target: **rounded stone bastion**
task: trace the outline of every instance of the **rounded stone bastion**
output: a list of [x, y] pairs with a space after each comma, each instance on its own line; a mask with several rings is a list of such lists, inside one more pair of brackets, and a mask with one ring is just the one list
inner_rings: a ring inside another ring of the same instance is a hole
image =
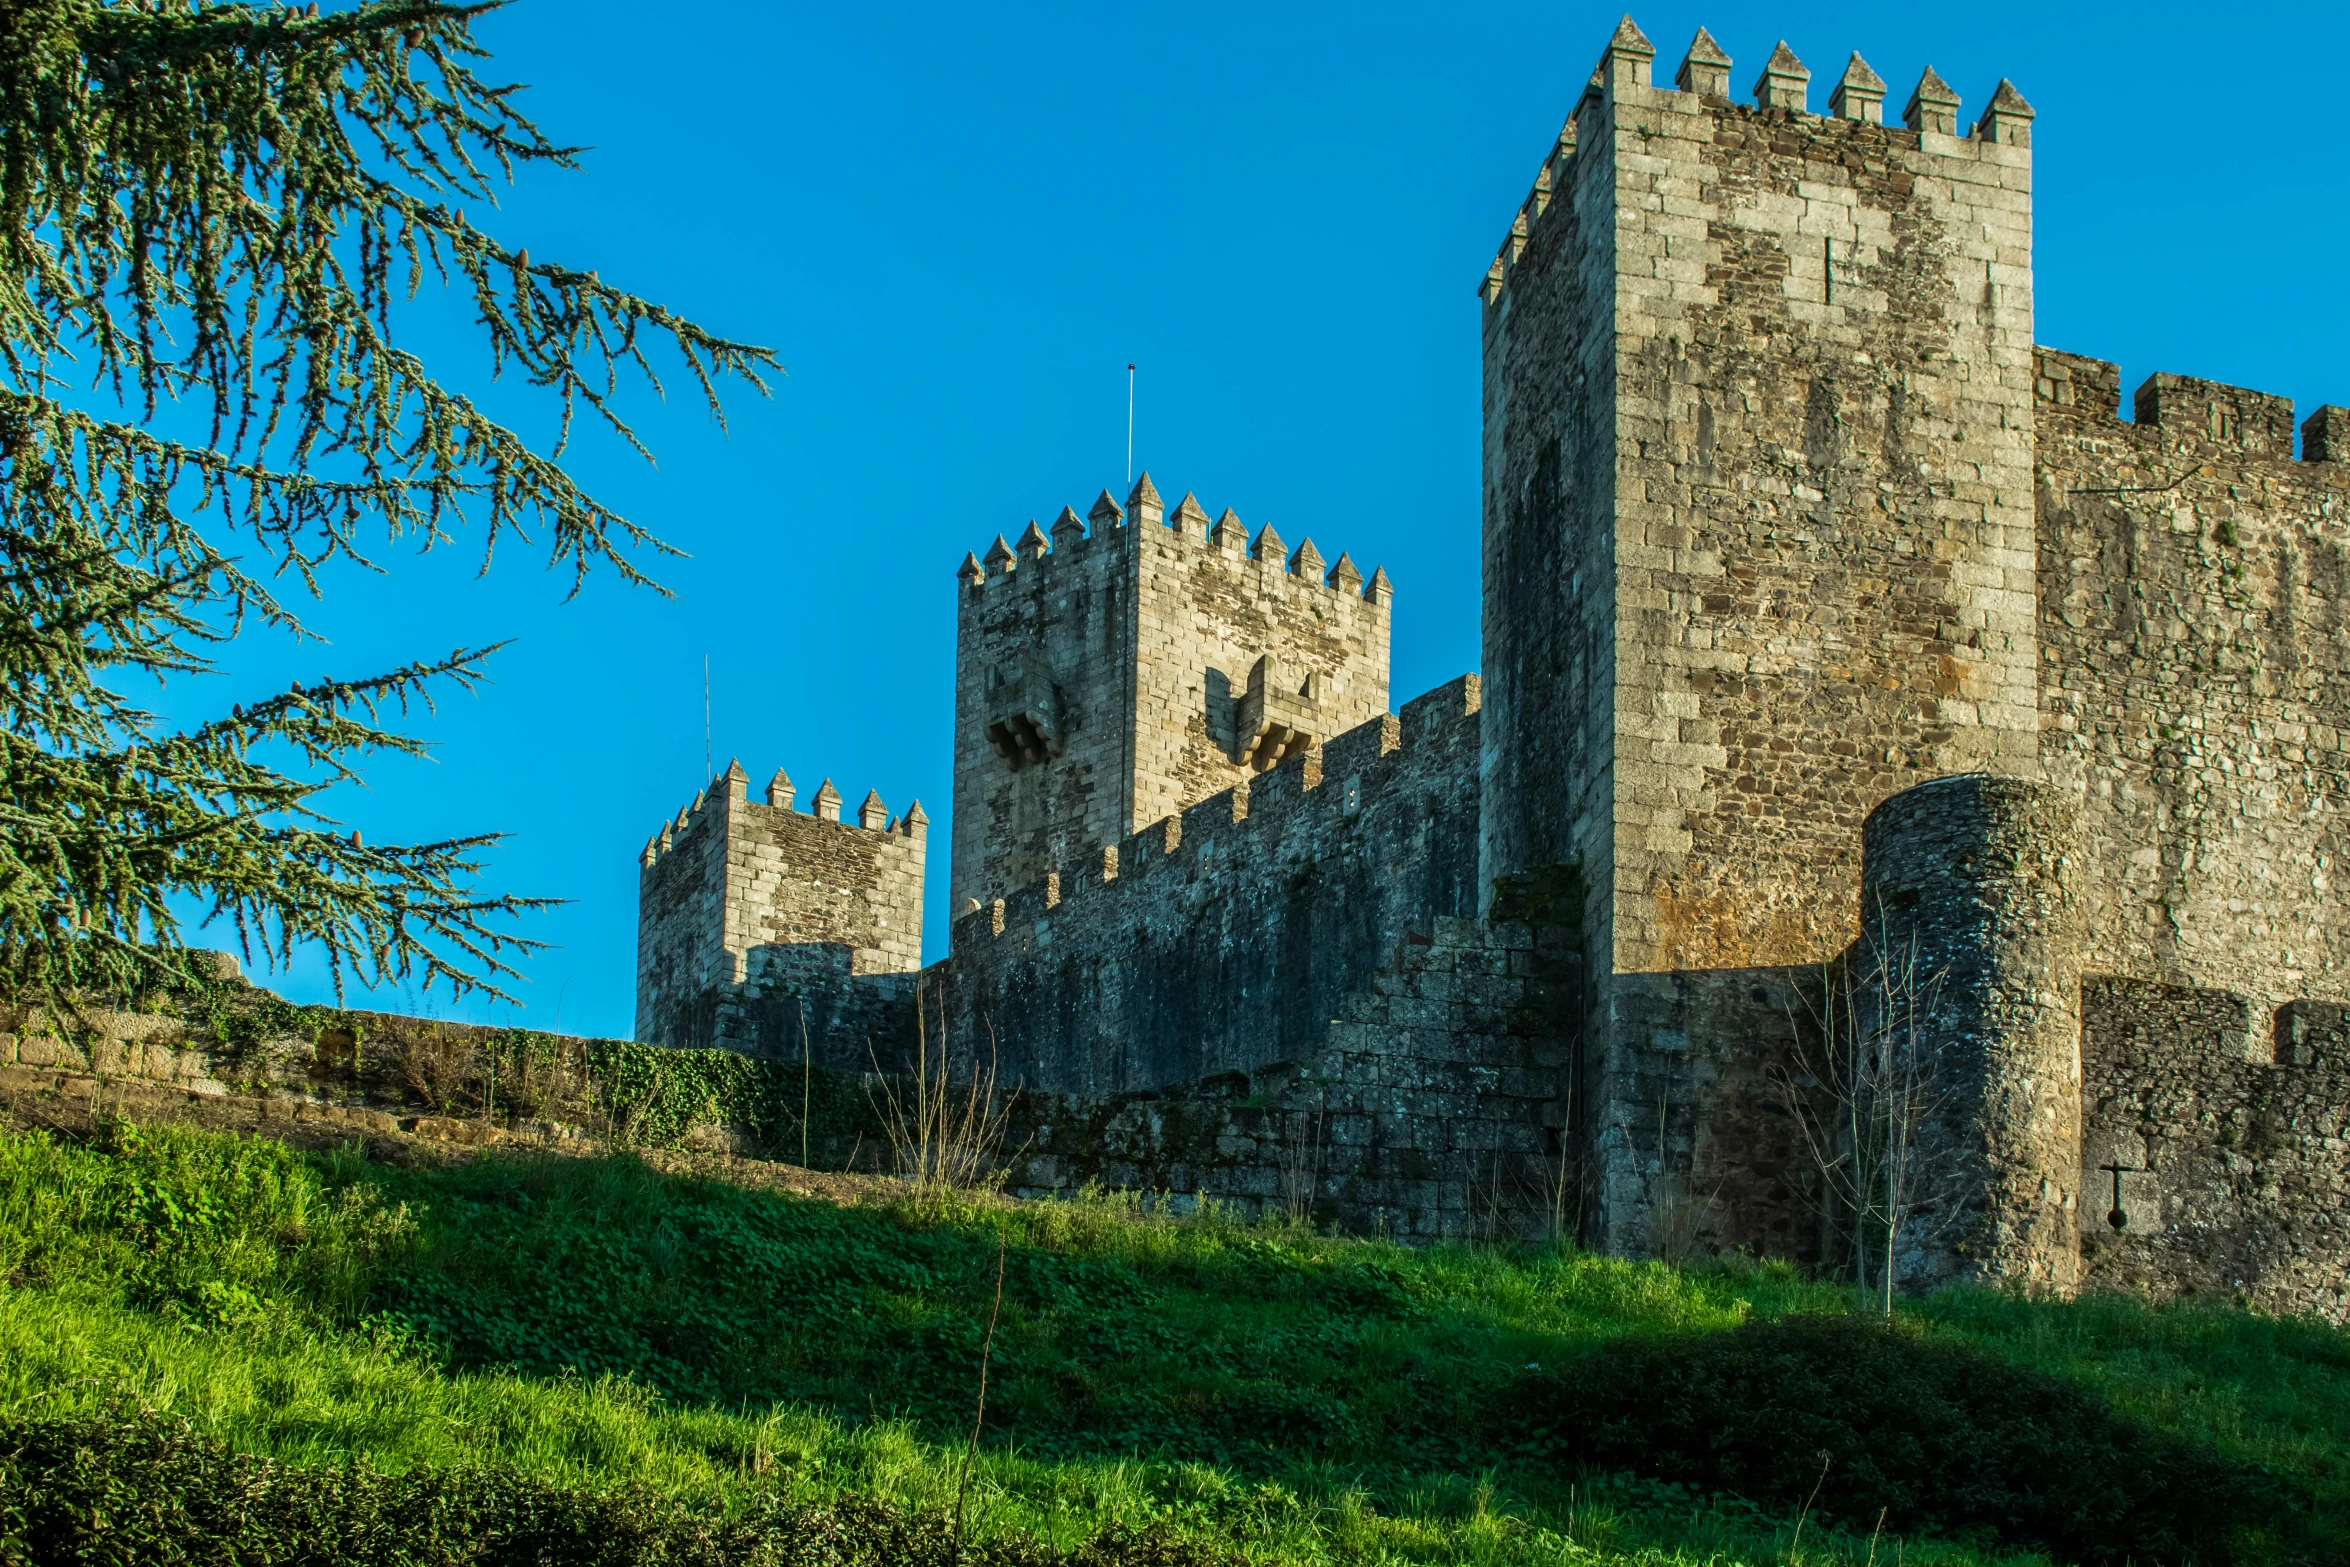
[[1862, 936], [1847, 965], [1856, 1015], [1885, 1019], [1876, 1036], [1914, 1050], [1920, 1069], [1902, 1096], [1913, 1131], [1901, 1276], [1916, 1287], [1956, 1278], [2069, 1293], [2078, 1273], [2074, 1220], [2080, 1164], [2080, 970], [2076, 889], [2078, 807], [2069, 795], [2033, 780], [1969, 773], [1929, 781], [1884, 800], [1863, 824]]

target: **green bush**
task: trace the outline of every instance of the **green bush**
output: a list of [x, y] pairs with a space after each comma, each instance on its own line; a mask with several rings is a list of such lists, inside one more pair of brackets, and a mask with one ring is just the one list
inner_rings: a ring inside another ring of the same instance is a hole
[[2232, 1561], [2236, 1534], [2261, 1516], [2268, 1478], [2190, 1439], [2149, 1427], [2078, 1386], [1921, 1333], [1861, 1317], [1797, 1314], [1713, 1334], [1628, 1338], [1525, 1381], [1505, 1423], [1530, 1456], [1611, 1470], [1627, 1470], [1736, 1494], [1775, 1511], [1805, 1508], [1850, 1527], [1985, 1538], [2085, 1563]]
[[1105, 1530], [1066, 1555], [1017, 1537], [959, 1542], [951, 1520], [861, 1499], [820, 1506], [771, 1502], [732, 1517], [693, 1508], [639, 1487], [564, 1487], [504, 1466], [381, 1473], [357, 1461], [334, 1468], [291, 1466], [233, 1452], [178, 1420], [141, 1415], [0, 1425], [0, 1564], [10, 1567], [171, 1563], [195, 1567], [437, 1567], [484, 1563], [563, 1567], [1121, 1567], [1206, 1567], [1230, 1558], [1158, 1530]]

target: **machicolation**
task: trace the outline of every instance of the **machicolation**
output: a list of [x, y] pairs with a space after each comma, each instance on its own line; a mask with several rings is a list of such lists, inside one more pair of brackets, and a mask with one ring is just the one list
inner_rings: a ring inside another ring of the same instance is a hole
[[[1866, 1271], [1872, 1246], [1906, 1286], [1967, 1277], [2053, 1290], [2109, 1285], [2350, 1317], [2350, 919], [2335, 896], [2350, 787], [2350, 414], [2168, 372], [2146, 378], [2124, 418], [2118, 368], [2033, 343], [2032, 106], [2002, 80], [1974, 113], [1930, 67], [1901, 95], [1855, 53], [1813, 114], [1810, 72], [1782, 42], [1734, 102], [1735, 61], [1702, 29], [1664, 87], [1653, 47], [1628, 17], [1606, 44], [1478, 286], [1485, 367], [1482, 669], [1389, 711], [1389, 579], [1142, 481], [965, 557], [958, 573], [948, 955], [921, 969], [922, 810], [796, 813], [787, 779], [758, 804], [733, 766], [644, 849], [637, 1032], [644, 1040], [796, 1053], [854, 1071], [906, 1057], [918, 985], [953, 1059], [1022, 1084], [1032, 1131], [1008, 1176], [1035, 1193], [1101, 1181], [1204, 1194], [1408, 1238], [1566, 1231], [1619, 1254], [1680, 1256], [1739, 1249]], [[1861, 1058], [1927, 1075], [1898, 1226], [1850, 1194], [1811, 1129]]]

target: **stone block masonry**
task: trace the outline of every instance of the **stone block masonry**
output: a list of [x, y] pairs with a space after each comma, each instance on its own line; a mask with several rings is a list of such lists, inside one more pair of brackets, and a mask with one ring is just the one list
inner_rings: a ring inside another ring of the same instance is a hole
[[2093, 975], [2083, 989], [2085, 1097], [2079, 1236], [2086, 1284], [2173, 1296], [2231, 1299], [2271, 1312], [2312, 1311], [2335, 1322], [2350, 1321], [2350, 1011], [2334, 1003], [2293, 1002], [2269, 1015], [2238, 994]]
[[1311, 748], [1148, 829], [957, 920], [946, 982], [962, 1032], [957, 1048], [978, 1050], [991, 1035], [1004, 1078], [1051, 1091], [1119, 1094], [1302, 1057], [1399, 945], [1440, 918], [1474, 916], [1478, 683], [1472, 675]]
[[1799, 63], [1775, 56], [1756, 107], [1650, 85], [1651, 46], [1627, 22], [1557, 142], [1486, 289], [1487, 874], [1575, 856], [1615, 865], [1613, 885], [1594, 884], [1616, 969], [1629, 973], [1820, 960], [1856, 932], [1860, 825], [1874, 804], [1908, 784], [1951, 771], [2029, 771], [2038, 730], [2031, 501], [2030, 164], [2020, 106], [1993, 114], [1974, 138], [1802, 112]]
[[[1895, 1032], [1862, 1038], [1858, 1049], [1911, 1048], [1936, 1068], [1914, 1131], [1916, 1212], [1904, 1267], [1914, 1284], [1957, 1278], [2063, 1292], [2077, 1284], [2075, 1225], [2081, 1122], [2078, 804], [2068, 793], [2035, 780], [1980, 774], [1941, 778], [1896, 795], [1871, 814], [1864, 831], [1864, 925], [1855, 962], [1887, 954], [1897, 974], [1916, 977], [1914, 990], [1865, 998]], [[1923, 1018], [1907, 1038], [1905, 1014]]]
[[[1701, 32], [1674, 91], [1650, 84], [1653, 49], [1627, 18], [1553, 148], [1484, 288], [1486, 388], [1484, 872], [1488, 878], [1563, 859], [1612, 869], [1590, 880], [1592, 949], [1608, 971], [1594, 991], [1597, 1061], [1677, 1033], [1678, 972], [1818, 964], [1858, 933], [1861, 821], [1899, 788], [1948, 772], [2033, 770], [2038, 732], [2032, 509], [2029, 109], [2006, 87], [1972, 137], [1954, 136], [1914, 106], [1908, 127], [1876, 124], [1865, 65], [1847, 75], [1835, 117], [1803, 112], [1805, 71], [1783, 47], [1765, 70], [1753, 108], [1727, 100], [1725, 55]], [[1640, 1244], [1630, 1178], [1620, 1180], [1609, 1244]]]
[[[1665, 86], [1649, 39], [1626, 17], [1551, 143], [1483, 281], [1483, 671], [1388, 714], [1388, 580], [1141, 483], [965, 560], [959, 577], [951, 955], [920, 977], [932, 1031], [914, 1031], [916, 828], [760, 819], [723, 780], [647, 850], [640, 1031], [767, 1050], [809, 1005], [828, 1039], [933, 1044], [1024, 1089], [1025, 1185], [1043, 1192], [1102, 1177], [1418, 1238], [1560, 1227], [1618, 1254], [1768, 1253], [1841, 1269], [1875, 1246], [1907, 1287], [1966, 1277], [2054, 1291], [2111, 1283], [2343, 1316], [2341, 1021], [2350, 998], [2350, 924], [2335, 893], [2350, 777], [2350, 413], [2163, 371], [2124, 405], [2115, 366], [2033, 345], [2032, 107], [2003, 80], [1973, 114], [1931, 68], [1899, 97], [1855, 54], [1814, 112], [1811, 73], [1782, 42], [1733, 102], [1734, 62], [1702, 28]], [[1888, 953], [1907, 963], [1935, 1088], [1915, 1145], [1934, 1173], [1893, 1245], [1836, 1190], [1808, 1121], [1825, 1052], [1878, 1048], [1829, 1021], [1829, 1002]]]
[[[2119, 369], [2102, 361], [2040, 350], [2036, 378], [2043, 753], [2046, 776], [2082, 797], [2093, 924], [2088, 938], [2106, 970], [2168, 985], [2241, 994], [2265, 1013], [2297, 997], [2350, 995], [2350, 926], [2333, 891], [2345, 851], [2350, 768], [2350, 469], [2331, 459], [2294, 460], [2291, 402], [2252, 391], [2168, 374], [2151, 376], [2135, 395], [2136, 422], [2121, 420]], [[2322, 445], [2328, 408], [2309, 422]]]
[[1053, 870], [1386, 711], [1390, 585], [1380, 569], [1366, 578], [1345, 553], [1328, 565], [1310, 537], [1291, 549], [1269, 524], [1251, 537], [1229, 509], [1215, 523], [1189, 493], [1169, 512], [1147, 473], [1122, 507], [1103, 491], [1086, 521], [1065, 507], [1048, 535], [1032, 521], [1014, 549], [999, 537], [983, 559], [967, 555], [959, 576], [952, 896], [958, 910], [1040, 881]]
[[646, 1042], [735, 1048], [761, 1054], [798, 1054], [805, 1043], [817, 1058], [854, 1071], [908, 1030], [914, 971], [920, 967], [922, 896], [927, 820], [918, 801], [893, 820], [877, 793], [869, 793], [852, 822], [841, 821], [841, 799], [828, 778], [815, 793], [813, 815], [792, 810], [796, 789], [780, 770], [755, 803], [737, 761], [647, 842], [641, 857], [636, 1037]]
[[1163, 1193], [1180, 1202], [1205, 1193], [1246, 1216], [1283, 1217], [1414, 1242], [1576, 1234], [1583, 1197], [1569, 1104], [1560, 1094], [1572, 1064], [1582, 958], [1573, 929], [1548, 922], [1551, 909], [1577, 907], [1530, 884], [1507, 888], [1506, 918], [1490, 922], [1441, 915], [1394, 944], [1333, 1020], [1309, 1033], [1297, 1055], [1150, 1091], [1105, 1095], [1030, 1094], [1016, 1108], [1010, 1183], [1022, 1195], [1068, 1195], [1088, 1182]]

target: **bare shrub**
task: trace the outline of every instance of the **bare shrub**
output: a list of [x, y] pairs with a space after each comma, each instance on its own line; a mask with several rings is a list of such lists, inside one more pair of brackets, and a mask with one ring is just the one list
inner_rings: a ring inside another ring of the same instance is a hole
[[1928, 1130], [1952, 1100], [1950, 1073], [1932, 1026], [1945, 974], [1923, 971], [1914, 935], [1902, 943], [1866, 935], [1851, 954], [1824, 967], [1818, 1002], [1802, 1001], [1807, 1017], [1792, 1015], [1792, 1060], [1771, 1075], [1820, 1182], [1807, 1195], [1848, 1249], [1856, 1285], [1880, 1293], [1888, 1317], [1904, 1248], [1923, 1244], [1937, 1214], [1947, 1213], [1957, 1170], [1950, 1153]]
[[[909, 1072], [900, 1077], [875, 1068], [878, 1097], [872, 1104], [889, 1142], [894, 1171], [926, 1196], [969, 1190], [998, 1181], [1006, 1165], [1003, 1151], [1018, 1090], [1006, 1096], [998, 1091], [999, 1054], [992, 1024], [987, 1024], [988, 1054], [984, 1065], [975, 1059], [958, 1075], [947, 1043], [943, 989], [934, 983], [926, 1000], [923, 981], [916, 979], [917, 1049]], [[931, 1003], [936, 1002], [936, 1028], [931, 1027]]]
[[462, 1034], [453, 1037], [436, 1025], [428, 1032], [405, 1033], [393, 1044], [394, 1062], [403, 1083], [434, 1111], [446, 1110], [457, 1103], [477, 1067], [477, 1051], [472, 1039]]
[[1301, 1110], [1289, 1113], [1283, 1160], [1279, 1173], [1284, 1217], [1293, 1225], [1304, 1226], [1312, 1222], [1323, 1169], [1325, 1111], [1318, 1109], [1310, 1114]]

